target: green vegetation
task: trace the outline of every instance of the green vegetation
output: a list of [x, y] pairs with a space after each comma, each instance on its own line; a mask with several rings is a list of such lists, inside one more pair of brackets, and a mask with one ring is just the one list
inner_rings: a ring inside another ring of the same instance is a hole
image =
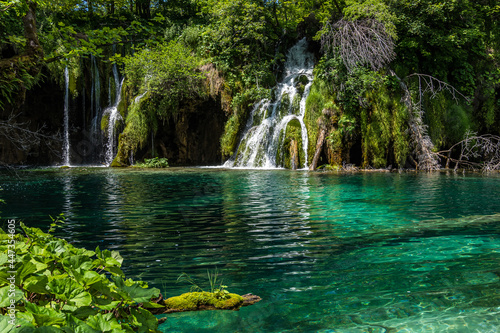
[[143, 163], [138, 163], [134, 165], [134, 167], [141, 168], [167, 168], [169, 167], [167, 158], [162, 158], [156, 157], [149, 159], [145, 159]]
[[[19, 111], [26, 92], [43, 79], [42, 72], [62, 84], [64, 68], [70, 69], [70, 90], [73, 97], [89, 89], [84, 74], [92, 71], [101, 73], [102, 86], [117, 84], [108, 78], [112, 64], [118, 64], [127, 78], [125, 100], [120, 112], [125, 120], [125, 128], [119, 139], [119, 150], [114, 165], [127, 165], [130, 155], [146, 148], [165, 123], [179, 121], [179, 114], [192, 112], [210, 97], [222, 106], [227, 120], [222, 137], [217, 137], [223, 159], [234, 153], [250, 111], [256, 101], [272, 94], [272, 89], [280, 79], [287, 50], [299, 38], [306, 37], [318, 59], [314, 81], [307, 103], [306, 125], [309, 137], [308, 157], [314, 155], [319, 132], [327, 131], [326, 154], [330, 163], [348, 162], [355, 148], [362, 157], [361, 165], [382, 167], [391, 164], [400, 167], [420, 158], [419, 146], [428, 151], [448, 148], [462, 139], [466, 132], [500, 134], [500, 6], [494, 0], [452, 2], [395, 0], [297, 1], [190, 0], [174, 1], [80, 1], [52, 2], [27, 0], [0, 2], [0, 108]], [[418, 73], [434, 79], [435, 85], [424, 82]], [[297, 87], [301, 95], [306, 83], [302, 77]], [[136, 103], [132, 99], [145, 92], [147, 96]], [[340, 119], [349, 119], [348, 134]], [[104, 117], [101, 123], [106, 128], [107, 121]], [[289, 102], [296, 107], [298, 99]]]
[[[64, 240], [55, 237], [51, 234], [63, 221], [61, 216], [53, 220], [47, 234], [36, 228], [29, 228], [21, 222], [18, 231], [9, 228], [9, 233], [0, 230], [0, 260], [4, 264], [0, 271], [0, 294], [2, 295], [0, 323], [3, 332], [17, 331], [9, 322], [8, 307], [13, 299], [16, 309], [16, 323], [25, 330], [40, 328], [36, 331], [57, 332], [157, 332], [158, 320], [146, 309], [163, 307], [150, 301], [159, 296], [159, 289], [149, 288], [145, 282], [126, 279], [121, 269], [123, 259], [117, 251], [100, 250], [98, 246], [94, 251], [75, 247]], [[9, 270], [17, 271], [13, 280]], [[11, 258], [15, 248], [15, 260]]]
[[169, 310], [188, 311], [199, 310], [207, 308], [212, 308], [224, 310], [239, 308], [243, 302], [243, 298], [239, 295], [231, 293], [226, 294], [224, 297], [218, 297], [215, 293], [203, 292], [191, 292], [182, 294], [182, 295], [169, 298], [164, 301], [165, 307]]
[[213, 272], [207, 270], [207, 275], [210, 291], [204, 291], [187, 273], [182, 273], [178, 278], [178, 282], [186, 282], [191, 285], [191, 292], [182, 294], [182, 295], [169, 298], [164, 301], [166, 307], [168, 312], [201, 310], [208, 309], [222, 309], [220, 310], [237, 309], [243, 304], [243, 298], [239, 295], [226, 291], [227, 286], [223, 285], [223, 280], [218, 281], [219, 273], [217, 267]]

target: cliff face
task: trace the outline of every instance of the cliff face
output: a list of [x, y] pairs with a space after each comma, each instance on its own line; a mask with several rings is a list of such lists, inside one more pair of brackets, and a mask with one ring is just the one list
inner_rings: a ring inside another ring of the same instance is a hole
[[[140, 160], [154, 156], [167, 157], [171, 165], [193, 166], [198, 165], [221, 165], [220, 139], [228, 116], [221, 105], [219, 96], [215, 96], [186, 101], [177, 113], [163, 120], [158, 120], [157, 130], [153, 137], [149, 133], [143, 146], [133, 155], [128, 151], [118, 151], [122, 154], [121, 165], [129, 165], [132, 160]], [[44, 77], [39, 84], [26, 91], [25, 100], [17, 105], [8, 105], [0, 114], [0, 125], [7, 122], [11, 114], [17, 115], [12, 122], [32, 132], [41, 128], [37, 141], [28, 135], [22, 144], [14, 142], [14, 133], [21, 133], [13, 128], [11, 133], [3, 130], [0, 134], [0, 165], [61, 165], [62, 159], [64, 129], [65, 91], [64, 80], [58, 80], [44, 67]], [[104, 163], [104, 153], [107, 141], [107, 133], [101, 127], [101, 120], [108, 104], [115, 100], [116, 80], [113, 76], [112, 68], [104, 65], [92, 59], [82, 63], [81, 71], [78, 77], [70, 74], [69, 83], [69, 104], [68, 108], [70, 149], [69, 147], [70, 165], [99, 165]], [[124, 89], [120, 111], [124, 120], [135, 98]], [[124, 125], [122, 121], [117, 128], [118, 132], [123, 131]]]
[[[211, 98], [203, 101], [190, 101], [189, 105], [185, 105], [175, 116], [172, 116], [158, 125], [158, 130], [152, 142], [149, 140], [148, 144], [136, 154], [136, 159], [150, 158], [153, 154], [167, 158], [170, 166], [184, 166], [217, 165], [221, 164], [220, 138], [224, 130], [224, 125], [227, 120], [227, 117], [221, 106], [220, 102]], [[154, 146], [154, 152], [151, 150]]]

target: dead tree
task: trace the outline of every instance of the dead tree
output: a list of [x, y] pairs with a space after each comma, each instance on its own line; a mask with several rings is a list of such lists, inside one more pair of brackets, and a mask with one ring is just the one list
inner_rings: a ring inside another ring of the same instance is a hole
[[331, 50], [333, 51], [338, 50], [340, 56], [348, 71], [351, 72], [356, 66], [369, 65], [374, 72], [381, 69], [387, 64], [394, 60], [396, 56], [394, 49], [394, 42], [390, 35], [386, 33], [384, 24], [374, 19], [365, 19], [353, 21], [342, 19], [333, 24], [327, 22], [326, 26], [327, 32], [322, 35], [321, 42], [323, 51]]
[[54, 154], [59, 154], [57, 147], [60, 143], [62, 141], [60, 135], [46, 135], [44, 132], [44, 126], [40, 126], [35, 128], [30, 127], [30, 122], [24, 121], [20, 121], [16, 118], [20, 115], [11, 113], [5, 120], [0, 120], [0, 137], [2, 137], [19, 151], [29, 152], [34, 147], [39, 147], [43, 142]]
[[[403, 93], [402, 100], [408, 111], [409, 120], [408, 118], [409, 131], [413, 153], [416, 157], [415, 163], [417, 169], [430, 171], [439, 169], [439, 158], [444, 155], [435, 152], [433, 143], [427, 132], [427, 125], [423, 122], [424, 112], [424, 97], [427, 93], [432, 99], [442, 92], [447, 92], [458, 104], [460, 97], [469, 102], [469, 99], [452, 86], [447, 83], [429, 75], [416, 73], [408, 76], [403, 81], [396, 75], [394, 71], [390, 70], [391, 75], [395, 76], [398, 80]], [[417, 100], [414, 99], [407, 83], [414, 79], [418, 79], [418, 87], [416, 91]]]
[[[478, 135], [472, 131], [467, 131], [463, 140], [455, 144], [448, 149], [435, 153], [446, 160], [446, 168], [448, 168], [450, 162], [455, 162], [454, 170], [456, 171], [459, 167], [473, 169], [475, 170], [480, 169], [485, 172], [496, 171], [500, 170], [500, 136], [488, 134], [482, 135]], [[452, 151], [459, 150], [459, 158], [455, 159], [451, 157]]]

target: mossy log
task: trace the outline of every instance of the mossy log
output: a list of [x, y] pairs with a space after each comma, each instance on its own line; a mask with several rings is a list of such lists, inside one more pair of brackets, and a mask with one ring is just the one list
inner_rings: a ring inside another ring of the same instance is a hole
[[155, 303], [165, 306], [161, 308], [150, 309], [151, 312], [155, 314], [166, 314], [178, 312], [212, 310], [238, 310], [242, 307], [254, 304], [260, 301], [261, 297], [251, 294], [239, 295], [231, 293], [225, 294], [225, 296], [218, 299], [214, 293], [203, 292], [193, 292], [185, 293], [179, 296], [171, 297], [167, 299], [160, 299], [155, 301]]

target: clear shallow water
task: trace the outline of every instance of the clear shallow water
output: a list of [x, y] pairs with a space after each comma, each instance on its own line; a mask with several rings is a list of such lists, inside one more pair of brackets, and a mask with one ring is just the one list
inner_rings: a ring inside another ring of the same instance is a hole
[[397, 174], [373, 173], [346, 175], [301, 172], [206, 169], [174, 169], [163, 171], [113, 170], [101, 168], [84, 169], [5, 172], [0, 174], [1, 197], [9, 203], [2, 208], [2, 217], [21, 219], [27, 224], [48, 229], [49, 216], [64, 212], [68, 219], [66, 226], [57, 233], [79, 246], [118, 249], [125, 258], [126, 276], [142, 278], [170, 297], [189, 290], [189, 286], [175, 282], [182, 272], [188, 273], [203, 287], [207, 287], [206, 271], [217, 267], [230, 291], [240, 293], [254, 293], [264, 298], [260, 303], [237, 311], [219, 311], [191, 312], [171, 315], [161, 328], [166, 332], [500, 332], [500, 176], [428, 174]]

